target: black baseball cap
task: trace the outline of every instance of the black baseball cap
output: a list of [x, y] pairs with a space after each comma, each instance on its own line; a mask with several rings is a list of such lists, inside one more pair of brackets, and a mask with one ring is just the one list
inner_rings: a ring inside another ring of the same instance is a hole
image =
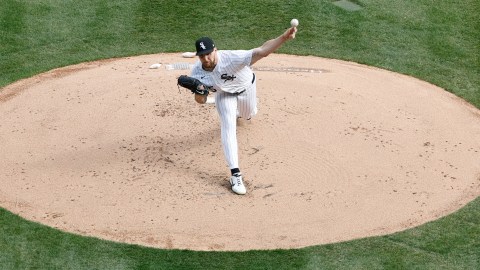
[[215, 46], [213, 40], [208, 37], [201, 37], [203, 38], [199, 38], [195, 43], [196, 49], [196, 55], [203, 55], [211, 53], [214, 50]]

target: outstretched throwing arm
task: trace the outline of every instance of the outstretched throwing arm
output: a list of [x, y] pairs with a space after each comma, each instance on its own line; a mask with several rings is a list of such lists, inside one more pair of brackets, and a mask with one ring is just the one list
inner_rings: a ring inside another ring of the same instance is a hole
[[249, 64], [253, 65], [254, 64], [261, 59], [267, 56], [278, 49], [279, 48], [287, 41], [295, 38], [295, 35], [297, 31], [297, 27], [291, 27], [286, 30], [283, 34], [274, 39], [269, 40], [265, 42], [262, 46], [253, 49], [253, 53], [251, 63]]

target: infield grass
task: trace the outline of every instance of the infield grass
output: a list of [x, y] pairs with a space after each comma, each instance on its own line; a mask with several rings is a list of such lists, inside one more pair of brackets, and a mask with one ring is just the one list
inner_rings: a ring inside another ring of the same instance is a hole
[[[287, 27], [290, 19], [296, 17], [300, 22], [297, 38], [280, 49], [281, 53], [311, 55], [354, 61], [410, 75], [435, 84], [463, 98], [480, 109], [480, 0], [455, 1], [413, 0], [396, 1], [376, 0], [352, 0], [363, 8], [355, 13], [346, 11], [325, 0], [287, 1], [198, 1], [124, 0], [114, 1], [92, 0], [79, 1], [65, 0], [0, 0], [0, 87], [22, 78], [28, 77], [54, 68], [97, 59], [166, 52], [193, 51], [192, 42], [201, 35], [208, 35], [215, 39], [219, 48], [246, 49], [259, 46], [266, 40], [277, 36]], [[449, 216], [413, 229], [391, 235], [292, 250], [233, 252], [200, 252], [154, 249], [132, 245], [120, 244], [61, 232], [20, 218], [0, 208], [0, 269], [480, 269], [480, 197], [466, 207]]]

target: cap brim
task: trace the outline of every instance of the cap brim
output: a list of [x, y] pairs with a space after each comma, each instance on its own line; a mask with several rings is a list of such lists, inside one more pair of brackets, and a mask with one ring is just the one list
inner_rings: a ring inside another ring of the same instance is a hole
[[211, 50], [204, 50], [196, 53], [197, 56], [203, 55], [211, 53], [214, 49], [209, 49]]

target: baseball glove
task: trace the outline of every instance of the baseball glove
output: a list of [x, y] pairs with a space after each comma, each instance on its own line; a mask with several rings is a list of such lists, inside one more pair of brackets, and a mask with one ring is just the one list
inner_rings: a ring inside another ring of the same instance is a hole
[[178, 85], [190, 90], [192, 93], [197, 94], [204, 96], [208, 96], [210, 88], [197, 79], [186, 75], [182, 75], [178, 78], [177, 85]]

